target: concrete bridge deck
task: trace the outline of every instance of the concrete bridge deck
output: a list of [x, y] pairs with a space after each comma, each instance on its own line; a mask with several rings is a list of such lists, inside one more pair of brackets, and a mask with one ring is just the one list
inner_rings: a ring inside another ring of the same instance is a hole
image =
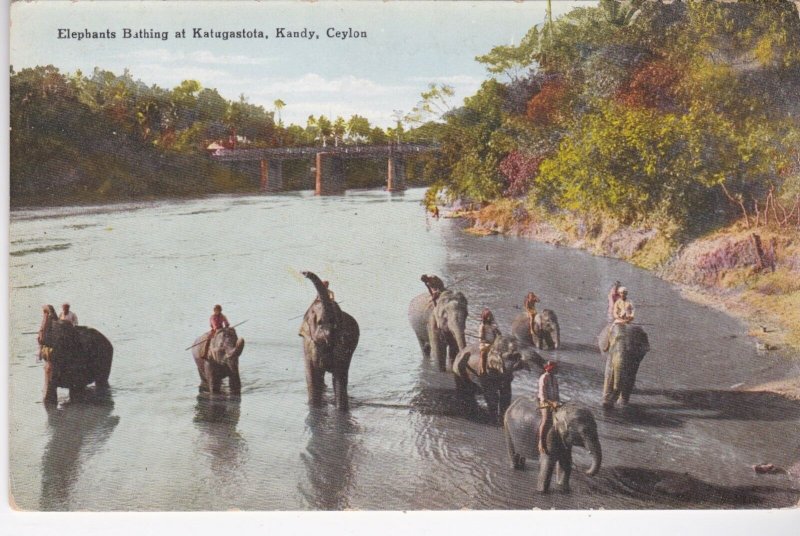
[[283, 190], [282, 161], [292, 159], [315, 158], [316, 182], [315, 193], [319, 195], [338, 194], [344, 192], [344, 159], [359, 158], [387, 158], [387, 191], [405, 190], [405, 157], [438, 150], [440, 146], [432, 144], [404, 144], [390, 143], [385, 145], [365, 145], [355, 146], [347, 145], [327, 147], [259, 148], [235, 149], [217, 149], [210, 155], [212, 159], [225, 162], [260, 161], [262, 191], [275, 192]]

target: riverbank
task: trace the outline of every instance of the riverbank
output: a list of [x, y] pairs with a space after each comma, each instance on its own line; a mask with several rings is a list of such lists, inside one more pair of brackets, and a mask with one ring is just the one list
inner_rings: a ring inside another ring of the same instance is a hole
[[[617, 258], [653, 272], [663, 279], [677, 285], [685, 298], [721, 311], [745, 321], [758, 353], [775, 352], [787, 359], [800, 360], [800, 233], [796, 230], [776, 229], [768, 227], [748, 228], [738, 223], [686, 243], [677, 243], [655, 229], [626, 227], [602, 218], [582, 218], [566, 213], [555, 215], [533, 214], [520, 201], [504, 200], [475, 211], [464, 211], [453, 214], [471, 221], [469, 232], [476, 234], [496, 233], [527, 238], [554, 245], [585, 250], [597, 255]], [[800, 376], [742, 388], [754, 391], [769, 391], [800, 401]]]

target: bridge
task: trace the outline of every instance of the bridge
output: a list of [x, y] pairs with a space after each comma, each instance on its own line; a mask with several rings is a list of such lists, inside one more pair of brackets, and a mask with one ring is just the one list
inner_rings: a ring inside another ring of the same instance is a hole
[[438, 145], [428, 144], [405, 144], [391, 143], [386, 145], [371, 145], [322, 147], [264, 148], [229, 149], [218, 149], [211, 153], [211, 158], [218, 161], [227, 162], [259, 161], [261, 190], [267, 192], [277, 192], [283, 190], [283, 168], [282, 164], [284, 160], [314, 157], [316, 174], [315, 195], [342, 194], [345, 190], [344, 160], [354, 158], [387, 158], [387, 191], [400, 191], [405, 189], [405, 179], [406, 157], [438, 150]]

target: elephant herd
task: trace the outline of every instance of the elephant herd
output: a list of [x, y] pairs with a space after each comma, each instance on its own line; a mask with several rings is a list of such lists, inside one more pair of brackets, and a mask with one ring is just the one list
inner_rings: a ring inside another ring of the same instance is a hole
[[[539, 401], [524, 396], [512, 402], [511, 385], [515, 371], [531, 369], [532, 364], [542, 370], [545, 361], [534, 349], [558, 349], [561, 343], [559, 322], [556, 313], [547, 308], [535, 315], [531, 333], [528, 313], [520, 313], [512, 322], [510, 335], [499, 335], [491, 344], [487, 358], [502, 361], [501, 369], [478, 374], [480, 356], [478, 343], [465, 343], [465, 331], [468, 312], [467, 301], [463, 294], [450, 289], [444, 289], [435, 300], [426, 292], [413, 298], [409, 307], [409, 320], [425, 358], [432, 357], [442, 372], [446, 372], [449, 359], [457, 393], [468, 396], [476, 392], [483, 394], [490, 419], [496, 423], [502, 422], [512, 468], [524, 469], [527, 458], [540, 458], [538, 490], [548, 492], [553, 475], [557, 471], [557, 481], [563, 490], [568, 490], [572, 463], [572, 446], [579, 446], [588, 450], [594, 460], [586, 473], [592, 477], [599, 471], [602, 455], [595, 418], [589, 410], [570, 403], [559, 406], [553, 413], [553, 422], [544, 441], [545, 451], [539, 452], [539, 427], [541, 416]], [[647, 337], [639, 326], [624, 326], [614, 332], [613, 344], [608, 350], [604, 404], [621, 396], [623, 403], [627, 402], [638, 364], [646, 351]], [[643, 341], [632, 342], [628, 331], [644, 337]], [[635, 367], [626, 363], [628, 359], [635, 361]]]
[[[452, 372], [457, 394], [470, 398], [479, 392], [483, 394], [490, 419], [497, 424], [502, 422], [512, 467], [523, 470], [527, 458], [540, 458], [539, 489], [548, 492], [553, 474], [557, 468], [559, 485], [568, 490], [573, 446], [583, 446], [593, 455], [593, 462], [586, 474], [595, 475], [599, 469], [602, 457], [596, 423], [590, 410], [568, 403], [554, 410], [553, 423], [544, 441], [546, 453], [538, 453], [540, 408], [537, 400], [521, 397], [512, 403], [511, 385], [515, 371], [543, 368], [544, 360], [535, 350], [543, 348], [558, 349], [561, 343], [558, 319], [553, 311], [546, 309], [536, 315], [531, 335], [527, 313], [522, 313], [513, 320], [510, 335], [497, 336], [489, 348], [488, 360], [499, 365], [479, 374], [479, 344], [466, 342], [467, 300], [461, 292], [444, 288], [434, 300], [429, 293], [422, 293], [410, 301], [408, 317], [424, 358], [433, 358], [442, 372]], [[305, 313], [299, 331], [302, 338], [309, 405], [323, 405], [324, 373], [332, 374], [335, 404], [339, 410], [347, 411], [349, 403], [347, 389], [350, 363], [359, 341], [359, 324], [353, 317], [342, 310], [322, 280], [312, 272], [303, 272], [318, 294]], [[52, 318], [43, 323], [40, 343], [50, 349], [45, 365], [45, 404], [56, 403], [56, 388], [69, 388], [71, 399], [80, 399], [86, 387], [94, 383], [99, 392], [107, 389], [114, 348], [105, 336], [93, 329]], [[647, 335], [639, 326], [620, 325], [601, 334], [599, 344], [607, 358], [603, 394], [603, 407], [611, 407], [619, 399], [622, 404], [628, 403], [640, 362], [649, 349]], [[239, 396], [241, 389], [238, 361], [244, 347], [244, 339], [238, 337], [233, 326], [216, 330], [208, 344], [204, 334], [190, 347], [201, 381], [200, 390], [220, 393], [222, 379], [228, 378], [230, 394]]]

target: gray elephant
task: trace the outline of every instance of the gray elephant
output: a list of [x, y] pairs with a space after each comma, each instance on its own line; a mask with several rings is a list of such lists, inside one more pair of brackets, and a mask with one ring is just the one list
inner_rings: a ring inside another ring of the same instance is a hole
[[565, 491], [569, 491], [569, 480], [572, 468], [572, 446], [580, 446], [586, 448], [593, 458], [592, 464], [585, 474], [593, 476], [599, 471], [602, 460], [602, 451], [598, 436], [596, 421], [589, 410], [569, 403], [562, 405], [553, 411], [553, 426], [549, 429], [545, 443], [547, 454], [538, 452], [538, 437], [541, 414], [538, 401], [527, 396], [515, 400], [506, 411], [504, 419], [504, 432], [510, 458], [514, 469], [525, 469], [526, 458], [540, 458], [539, 467], [538, 489], [545, 493], [549, 491], [554, 469], [558, 468], [557, 477], [558, 484]]
[[467, 300], [461, 292], [445, 289], [439, 294], [435, 306], [429, 294], [420, 294], [411, 301], [409, 308], [409, 319], [417, 337], [421, 349], [425, 357], [431, 356], [439, 365], [440, 371], [446, 371], [448, 355], [452, 363], [456, 356], [466, 345], [465, 329], [468, 312], [468, 305]]
[[538, 349], [558, 349], [560, 345], [560, 328], [557, 316], [554, 311], [548, 309], [544, 309], [534, 317], [534, 333], [531, 337], [529, 318], [528, 313], [521, 313], [514, 318], [511, 329], [512, 333], [518, 340], [527, 344], [532, 344]]
[[212, 332], [208, 332], [197, 339], [192, 349], [192, 353], [201, 381], [199, 388], [201, 392], [209, 390], [213, 393], [220, 393], [223, 378], [229, 378], [229, 389], [231, 394], [237, 396], [241, 394], [241, 383], [239, 371], [239, 358], [242, 353], [245, 342], [243, 338], [238, 338], [235, 329], [231, 327], [226, 327], [217, 330], [211, 338], [205, 359], [202, 355], [206, 345], [206, 341]]
[[500, 423], [506, 410], [511, 402], [512, 393], [511, 386], [515, 372], [519, 370], [530, 370], [531, 361], [538, 363], [541, 357], [534, 353], [526, 355], [521, 350], [518, 343], [513, 337], [500, 335], [495, 339], [490, 348], [487, 359], [487, 370], [485, 374], [479, 375], [480, 352], [478, 343], [470, 343], [456, 356], [452, 369], [455, 375], [456, 390], [461, 395], [471, 396], [478, 390], [483, 393], [490, 419], [496, 423]]
[[313, 272], [302, 272], [314, 285], [318, 295], [306, 311], [298, 334], [303, 338], [306, 375], [309, 403], [313, 406], [321, 406], [324, 387], [324, 376], [327, 371], [333, 375], [334, 394], [337, 407], [344, 412], [349, 406], [347, 390], [349, 369], [352, 357], [359, 340], [360, 333], [358, 324], [354, 318], [343, 311], [332, 297], [326, 285]]
[[641, 361], [650, 349], [648, 337], [645, 331], [639, 326], [627, 324], [613, 324], [603, 330], [598, 338], [598, 344], [601, 351], [606, 354], [606, 361], [603, 394], [603, 408], [612, 408], [618, 399], [623, 406], [627, 405], [635, 384], [636, 377]]
[[49, 350], [42, 353], [45, 360], [44, 370], [45, 374], [44, 397], [44, 404], [57, 404], [57, 387], [68, 388], [70, 392], [70, 401], [76, 401], [82, 399], [87, 386], [94, 383], [98, 393], [104, 392], [109, 386], [108, 380], [113, 356], [113, 346], [105, 336], [95, 329], [83, 326], [73, 326], [70, 322], [59, 320], [51, 316], [43, 322], [39, 337], [41, 345]]

